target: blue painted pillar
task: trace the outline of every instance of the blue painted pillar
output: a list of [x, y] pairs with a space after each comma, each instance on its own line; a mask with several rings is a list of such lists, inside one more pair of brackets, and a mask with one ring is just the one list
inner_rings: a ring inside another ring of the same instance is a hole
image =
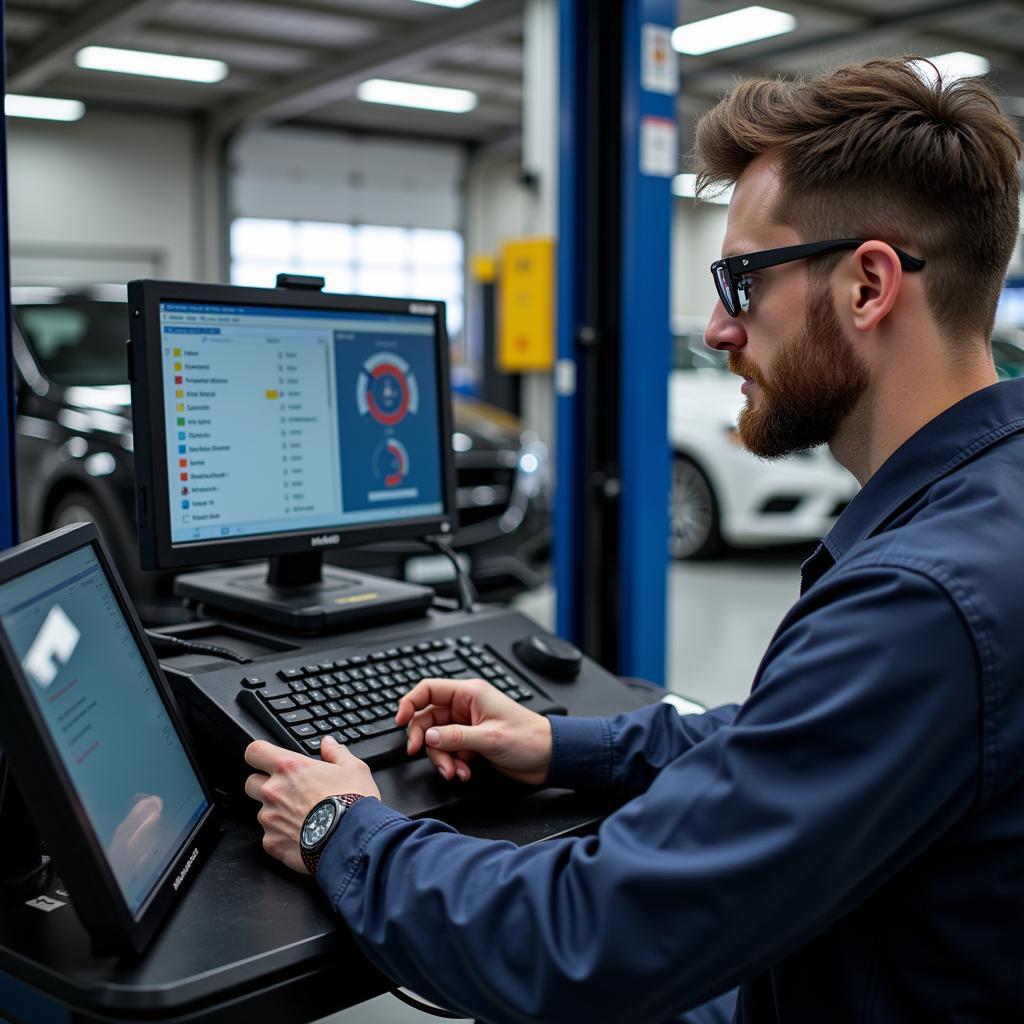
[[[15, 400], [11, 338], [11, 319], [9, 283], [9, 259], [7, 221], [6, 142], [6, 118], [0, 127], [0, 550], [15, 544], [18, 538], [17, 523], [15, 436]], [[0, 82], [4, 85], [3, 96], [6, 90], [3, 8], [0, 6]]]
[[612, 670], [664, 683], [667, 550], [670, 461], [667, 433], [667, 389], [670, 360], [669, 260], [672, 207], [671, 178], [678, 169], [675, 57], [669, 44], [674, 12], [674, 0], [621, 0], [619, 4], [560, 0], [558, 359], [556, 366], [556, 469], [555, 559], [558, 631]]
[[667, 436], [668, 379], [671, 356], [670, 264], [672, 211], [671, 179], [679, 169], [678, 134], [675, 101], [677, 86], [676, 60], [669, 41], [675, 13], [675, 0], [625, 0], [623, 71], [621, 212], [620, 473], [619, 672], [664, 684], [666, 665], [666, 616], [668, 517], [670, 486], [670, 454]]

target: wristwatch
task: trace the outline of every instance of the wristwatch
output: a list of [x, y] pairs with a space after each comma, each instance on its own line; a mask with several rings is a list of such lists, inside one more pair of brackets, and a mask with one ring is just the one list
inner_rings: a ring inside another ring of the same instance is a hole
[[348, 808], [363, 798], [364, 794], [349, 793], [329, 797], [321, 801], [314, 806], [305, 819], [300, 832], [299, 842], [302, 861], [311, 875], [315, 876], [320, 856]]

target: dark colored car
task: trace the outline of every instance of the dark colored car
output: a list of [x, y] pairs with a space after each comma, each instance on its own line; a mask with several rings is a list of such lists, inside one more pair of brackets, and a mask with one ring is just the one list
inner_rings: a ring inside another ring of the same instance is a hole
[[[172, 573], [146, 573], [140, 569], [134, 515], [134, 459], [125, 352], [127, 313], [123, 289], [97, 288], [75, 293], [47, 288], [14, 288], [14, 351], [17, 379], [17, 436], [19, 503], [22, 537], [28, 538], [76, 521], [91, 520], [99, 526], [144, 618], [152, 622], [171, 621], [182, 614], [172, 596]], [[550, 548], [550, 519], [547, 450], [536, 437], [502, 409], [455, 396], [453, 443], [455, 452], [459, 525], [453, 544], [482, 597], [502, 600], [539, 583], [546, 574]], [[328, 561], [351, 568], [451, 588], [451, 563], [416, 541], [396, 542], [330, 552]]]

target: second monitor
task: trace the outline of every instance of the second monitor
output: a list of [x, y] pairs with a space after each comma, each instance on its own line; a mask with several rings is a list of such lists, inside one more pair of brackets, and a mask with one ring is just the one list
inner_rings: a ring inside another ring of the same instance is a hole
[[187, 597], [305, 631], [330, 628], [346, 621], [425, 607], [432, 595], [426, 588], [339, 571], [320, 572], [324, 549], [371, 541], [451, 533], [454, 526], [454, 466], [451, 448], [451, 406], [443, 303], [345, 296], [284, 289], [259, 289], [139, 280], [129, 285], [130, 367], [136, 447], [137, 497], [142, 563], [145, 568], [173, 568], [260, 557], [271, 558], [269, 574], [253, 568], [188, 574], [178, 578], [178, 591]]

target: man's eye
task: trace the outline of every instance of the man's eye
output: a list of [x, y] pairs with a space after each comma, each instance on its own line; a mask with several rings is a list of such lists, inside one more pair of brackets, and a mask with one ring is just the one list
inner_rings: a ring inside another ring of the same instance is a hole
[[737, 289], [739, 293], [741, 309], [745, 310], [749, 309], [750, 297], [755, 281], [755, 279], [749, 275], [744, 275], [737, 279]]

